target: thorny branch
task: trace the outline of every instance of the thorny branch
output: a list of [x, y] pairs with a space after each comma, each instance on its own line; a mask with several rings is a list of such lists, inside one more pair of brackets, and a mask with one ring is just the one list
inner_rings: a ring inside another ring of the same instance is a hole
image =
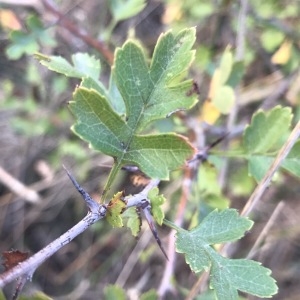
[[[4, 287], [7, 284], [17, 279], [24, 278], [25, 280], [30, 280], [36, 270], [44, 261], [50, 257], [60, 249], [72, 241], [76, 237], [90, 226], [106, 216], [107, 206], [97, 203], [78, 183], [68, 170], [64, 167], [70, 179], [78, 191], [82, 196], [89, 210], [86, 216], [74, 226], [65, 233], [35, 254], [26, 260], [25, 260], [14, 267], [1, 274], [0, 275], [0, 288]], [[139, 193], [132, 196], [126, 197], [127, 208], [133, 206], [141, 207], [143, 210], [151, 208], [150, 202], [147, 200], [148, 192], [159, 184], [159, 180], [151, 180], [149, 184]], [[155, 238], [163, 253], [165, 253], [157, 239], [156, 229], [154, 233], [151, 226], [150, 226]], [[152, 221], [147, 218], [148, 223]]]

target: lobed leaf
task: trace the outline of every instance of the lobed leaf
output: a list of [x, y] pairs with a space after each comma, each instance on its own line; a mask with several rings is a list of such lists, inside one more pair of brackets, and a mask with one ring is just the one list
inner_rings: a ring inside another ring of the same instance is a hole
[[182, 30], [178, 35], [174, 35], [171, 31], [161, 35], [154, 50], [152, 61], [149, 70], [142, 48], [134, 42], [129, 41], [121, 48], [117, 49], [113, 72], [116, 84], [123, 98], [126, 108], [126, 117], [128, 126], [135, 130], [140, 130], [154, 120], [165, 118], [169, 113], [178, 109], [189, 109], [195, 104], [197, 99], [194, 95], [188, 97], [187, 93], [192, 86], [192, 80], [181, 81], [186, 74], [189, 66], [194, 58], [194, 51], [190, 50], [195, 40], [195, 28]]
[[246, 218], [240, 217], [237, 211], [233, 209], [227, 209], [220, 212], [219, 213], [217, 209], [212, 212], [201, 222], [200, 226], [192, 230], [191, 229], [191, 234], [196, 237], [201, 237], [204, 241], [210, 245], [215, 244], [233, 241], [239, 239], [244, 235], [245, 231], [249, 230], [253, 226], [253, 222]]
[[[194, 52], [190, 50], [195, 38], [195, 29], [182, 30], [177, 36], [170, 32], [161, 36], [154, 51], [152, 62], [149, 69], [142, 49], [135, 42], [128, 42], [121, 48], [116, 51], [111, 86], [115, 91], [116, 87], [120, 93], [103, 91], [94, 78], [90, 76], [84, 78], [82, 85], [75, 90], [73, 99], [70, 103], [70, 108], [77, 120], [76, 124], [71, 128], [75, 133], [90, 144], [93, 148], [113, 157], [118, 165], [130, 164], [137, 165], [144, 173], [153, 178], [168, 179], [170, 170], [174, 170], [184, 163], [186, 159], [192, 155], [195, 150], [192, 146], [184, 137], [172, 133], [152, 135], [143, 135], [139, 134], [142, 129], [152, 121], [163, 118], [172, 111], [182, 108], [187, 109], [196, 103], [196, 96], [186, 93], [192, 88], [192, 81], [188, 80], [181, 82], [194, 56]], [[126, 115], [120, 115], [120, 96], [125, 101]], [[118, 104], [116, 106], [109, 95], [116, 95]]]
[[238, 239], [244, 235], [245, 231], [251, 228], [253, 222], [245, 218], [239, 216], [236, 210], [228, 209], [221, 212], [216, 210], [211, 213], [204, 219], [200, 225], [190, 231], [180, 229], [177, 233], [176, 248], [177, 252], [184, 253], [186, 261], [194, 272], [207, 271], [210, 269], [211, 277], [211, 286], [215, 291], [217, 299], [238, 299], [238, 290], [262, 297], [269, 297], [277, 292], [277, 287], [274, 279], [270, 277], [271, 271], [263, 267], [258, 263], [253, 261], [240, 259], [227, 259], [218, 254], [211, 245], [231, 241]]
[[[138, 44], [132, 41], [126, 42], [123, 47], [116, 50], [115, 59], [108, 91], [99, 80], [100, 66], [99, 61], [89, 55], [80, 53], [72, 56], [72, 65], [61, 57], [51, 57], [40, 54], [35, 55], [39, 61], [50, 69], [68, 76], [82, 79], [81, 85], [77, 87], [70, 102], [70, 108], [76, 118], [76, 123], [72, 126], [72, 130], [95, 149], [113, 157], [118, 168], [126, 164], [132, 164], [137, 166], [151, 178], [168, 179], [170, 171], [175, 169], [182, 165], [195, 151], [194, 147], [183, 137], [174, 133], [151, 135], [142, 135], [141, 132], [147, 125], [156, 120], [164, 118], [179, 109], [187, 109], [193, 106], [197, 100], [196, 95], [188, 93], [193, 86], [192, 80], [183, 80], [194, 57], [194, 52], [191, 48], [195, 40], [195, 28], [183, 30], [176, 35], [170, 31], [160, 36], [154, 51], [153, 58], [149, 67], [142, 48]], [[126, 1], [127, 5], [135, 1]]]
[[140, 215], [137, 213], [136, 208], [137, 207], [130, 207], [124, 211], [121, 216], [127, 227], [130, 229], [133, 236], [137, 237], [141, 229], [142, 220], [141, 219]]
[[228, 259], [218, 255], [216, 256], [211, 269], [211, 286], [215, 291], [217, 299], [238, 299], [238, 295], [237, 290], [260, 297], [269, 297], [277, 293], [278, 289], [274, 279], [270, 275], [272, 271], [264, 267], [259, 263], [251, 260], [241, 259]]
[[39, 60], [40, 63], [46, 67], [51, 70], [69, 77], [81, 78], [90, 77], [97, 81], [100, 75], [101, 68], [100, 61], [94, 57], [90, 56], [86, 53], [77, 53], [71, 56], [73, 64], [72, 66], [65, 58], [58, 56], [47, 56], [39, 53], [35, 54], [35, 58]]
[[107, 207], [107, 211], [106, 218], [108, 222], [113, 226], [111, 227], [123, 227], [123, 223], [122, 219], [121, 214], [126, 207], [126, 203], [122, 200], [123, 192], [117, 192], [119, 193], [115, 194], [109, 203]]
[[149, 199], [151, 204], [151, 211], [154, 218], [157, 223], [161, 226], [163, 222], [164, 216], [164, 212], [161, 206], [163, 205], [166, 200], [164, 196], [159, 194], [159, 189], [156, 187], [149, 191], [148, 196]]
[[260, 110], [252, 116], [251, 124], [247, 126], [244, 132], [244, 136], [243, 143], [245, 149], [248, 154], [259, 153], [267, 153], [281, 138], [285, 134], [286, 134], [290, 126], [292, 117], [291, 108], [287, 107], [283, 108], [280, 106], [276, 106], [271, 110], [267, 112]]

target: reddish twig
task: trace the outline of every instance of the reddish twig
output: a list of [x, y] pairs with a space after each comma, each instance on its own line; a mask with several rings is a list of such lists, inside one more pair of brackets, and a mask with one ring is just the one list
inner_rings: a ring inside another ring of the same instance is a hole
[[58, 18], [58, 23], [65, 28], [74, 35], [83, 40], [85, 43], [94, 48], [105, 58], [110, 65], [114, 64], [113, 63], [114, 56], [113, 54], [107, 46], [102, 42], [93, 38], [85, 33], [69, 20], [56, 8], [54, 3], [50, 0], [42, 0], [44, 7], [50, 12]]

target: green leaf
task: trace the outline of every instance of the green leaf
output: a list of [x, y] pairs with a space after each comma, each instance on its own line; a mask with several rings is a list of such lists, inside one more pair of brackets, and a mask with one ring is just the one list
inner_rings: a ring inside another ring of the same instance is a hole
[[272, 271], [264, 267], [259, 263], [254, 261], [243, 259], [228, 259], [218, 255], [212, 265], [211, 272], [211, 286], [215, 291], [217, 299], [238, 299], [237, 290], [260, 297], [269, 297], [277, 293], [278, 289], [274, 280], [270, 275]]
[[248, 154], [259, 153], [267, 153], [281, 138], [285, 134], [286, 134], [290, 126], [292, 117], [291, 108], [287, 107], [283, 108], [280, 106], [275, 106], [271, 111], [265, 112], [261, 110], [254, 114], [251, 121], [251, 124], [247, 126], [244, 132], [243, 144], [245, 149]]
[[248, 160], [248, 169], [249, 175], [253, 176], [254, 179], [258, 182], [260, 182], [263, 177], [264, 177], [271, 165], [274, 160], [274, 157], [272, 157], [264, 155], [251, 155]]
[[51, 70], [69, 77], [82, 78], [88, 77], [93, 78], [96, 82], [99, 77], [101, 69], [100, 61], [94, 57], [90, 56], [86, 53], [77, 53], [71, 56], [73, 66], [64, 58], [59, 56], [48, 56], [38, 53], [34, 55], [39, 62], [46, 67]]
[[117, 113], [121, 115], [125, 115], [126, 109], [125, 110], [125, 105], [122, 97], [117, 87], [113, 76], [111, 76], [109, 86], [109, 91], [108, 91], [110, 100], [111, 99], [113, 99], [113, 101], [111, 101], [112, 107]]
[[298, 141], [293, 147], [292, 149], [284, 161], [283, 160], [282, 166], [284, 169], [293, 174], [296, 176], [300, 177], [300, 141]]
[[184, 161], [194, 153], [194, 149], [184, 137], [173, 133], [152, 135], [144, 135], [138, 134], [144, 127], [154, 120], [164, 118], [171, 112], [180, 108], [189, 109], [196, 101], [196, 96], [186, 95], [193, 85], [191, 80], [180, 82], [186, 73], [195, 53], [190, 50], [195, 38], [195, 29], [181, 31], [177, 36], [169, 32], [161, 36], [154, 51], [154, 55], [149, 70], [144, 54], [139, 46], [132, 42], [128, 42], [120, 49], [116, 51], [115, 65], [113, 69], [116, 85], [122, 96], [126, 107], [126, 116], [122, 116], [114, 109], [107, 99], [107, 95], [99, 94], [95, 88], [91, 90], [81, 86], [76, 89], [69, 107], [77, 119], [76, 123], [72, 128], [75, 133], [88, 142], [93, 148], [114, 157], [116, 165], [132, 164], [136, 165], [151, 178], [168, 179], [170, 170], [174, 170], [184, 163]]
[[148, 197], [151, 203], [151, 208], [152, 214], [156, 222], [161, 226], [163, 222], [164, 216], [164, 212], [161, 206], [163, 205], [166, 200], [164, 196], [163, 195], [159, 195], [159, 189], [156, 187], [155, 187], [148, 193]]
[[217, 180], [217, 171], [215, 167], [211, 164], [207, 162], [203, 162], [199, 168], [197, 179], [198, 179], [198, 186], [201, 193], [205, 195], [206, 194], [210, 194], [221, 195], [221, 188]]
[[121, 216], [124, 222], [129, 229], [130, 229], [133, 236], [137, 237], [141, 229], [141, 219], [139, 215], [136, 210], [136, 207], [130, 207], [124, 211]]
[[116, 285], [109, 285], [104, 288], [104, 299], [107, 300], [126, 300], [126, 295], [124, 290], [120, 287]]
[[250, 219], [240, 217], [237, 211], [233, 209], [226, 209], [220, 212], [215, 210], [208, 215], [201, 223], [198, 227], [192, 230], [193, 234], [198, 236], [199, 235], [209, 244], [216, 244], [220, 243], [233, 241], [240, 238], [244, 235], [245, 231], [249, 230], [252, 227], [253, 223]]
[[245, 218], [239, 216], [236, 210], [228, 209], [221, 212], [216, 210], [211, 213], [204, 219], [200, 225], [190, 231], [180, 229], [177, 233], [176, 248], [179, 253], [184, 253], [186, 261], [194, 272], [207, 271], [210, 269], [211, 277], [211, 286], [215, 291], [217, 299], [238, 299], [238, 290], [262, 297], [269, 297], [277, 292], [277, 287], [274, 280], [270, 276], [271, 271], [261, 266], [258, 262], [240, 259], [227, 259], [218, 254], [211, 245], [235, 240], [241, 238], [245, 232], [252, 227], [253, 222]]
[[243, 61], [236, 61], [232, 66], [232, 68], [231, 73], [226, 83], [226, 85], [227, 85], [233, 88], [237, 86], [241, 81], [244, 75], [245, 71], [245, 66]]
[[195, 39], [195, 28], [182, 30], [176, 36], [170, 31], [161, 35], [154, 50], [152, 61], [149, 70], [146, 59], [141, 47], [135, 43], [130, 41], [125, 43], [122, 48], [117, 49], [115, 56], [115, 64], [113, 70], [116, 84], [124, 100], [126, 108], [127, 123], [130, 129], [142, 130], [146, 125], [155, 120], [165, 118], [169, 113], [178, 109], [189, 109], [196, 103], [197, 99], [196, 95], [188, 96], [187, 93], [192, 86], [192, 80], [181, 81], [186, 74], [195, 54], [191, 49]]
[[143, 0], [109, 0], [109, 5], [112, 15], [116, 22], [127, 19], [133, 16], [134, 16], [144, 9], [145, 5], [146, 7], [146, 2]]
[[218, 88], [216, 92], [214, 98], [213, 96], [212, 102], [216, 107], [222, 114], [226, 114], [230, 113], [235, 101], [235, 95], [233, 90], [232, 87], [226, 85]]
[[49, 33], [49, 29], [45, 29], [42, 23], [39, 18], [35, 15], [30, 15], [26, 20], [26, 25], [28, 29], [28, 32], [24, 32], [20, 30], [16, 30], [12, 31], [10, 37], [11, 43], [6, 49], [6, 55], [11, 59], [19, 59], [23, 54], [27, 54], [31, 55], [39, 49], [41, 44], [49, 46], [55, 46], [56, 43]]
[[74, 94], [74, 101], [70, 102], [70, 109], [77, 118], [77, 122], [72, 128], [75, 133], [91, 144], [93, 148], [113, 157], [120, 164], [129, 164], [138, 165], [142, 171], [152, 178], [168, 179], [169, 171], [175, 169], [183, 163], [187, 157], [191, 156], [193, 149], [186, 139], [178, 135], [170, 133], [171, 134], [149, 135], [145, 136], [139, 135], [132, 135], [131, 130], [118, 114], [115, 113], [107, 102], [105, 98], [93, 90], [89, 90], [79, 87]]
[[157, 291], [154, 289], [152, 289], [144, 293], [140, 296], [140, 300], [154, 300], [158, 299]]
[[111, 227], [123, 227], [123, 223], [122, 219], [121, 214], [126, 207], [126, 206], [125, 202], [121, 199], [123, 195], [123, 193], [121, 192], [116, 193], [113, 198], [109, 203], [107, 207], [107, 211], [106, 218], [108, 222], [113, 226]]
[[31, 54], [35, 52], [39, 49], [39, 46], [37, 42], [34, 37], [30, 35], [26, 35], [26, 34], [20, 31], [13, 31], [11, 34], [11, 39], [12, 43], [6, 48], [6, 55], [11, 59], [16, 60], [14, 59], [18, 59], [24, 54]]
[[233, 58], [232, 51], [231, 53], [229, 46], [224, 52], [222, 56], [219, 68], [220, 70], [220, 84], [223, 85], [226, 83], [231, 73], [233, 64]]

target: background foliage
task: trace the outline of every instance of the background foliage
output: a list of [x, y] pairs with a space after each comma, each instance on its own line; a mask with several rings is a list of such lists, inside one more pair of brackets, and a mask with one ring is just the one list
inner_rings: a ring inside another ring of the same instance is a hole
[[[176, 30], [197, 25], [196, 56], [190, 76], [197, 82], [200, 92], [198, 105], [190, 113], [181, 112], [170, 118], [155, 123], [152, 128], [156, 132], [176, 131], [189, 137], [197, 147], [204, 148], [229, 129], [230, 135], [227, 141], [213, 149], [209, 159], [214, 165], [206, 163], [200, 168], [183, 212], [179, 210], [184, 189], [181, 170], [172, 173], [171, 182], [163, 184], [162, 191], [166, 198], [165, 211], [167, 219], [174, 220], [180, 211], [183, 215], [183, 227], [193, 227], [213, 209], [227, 207], [242, 208], [259, 180], [268, 167], [268, 159], [282, 144], [289, 131], [289, 125], [299, 120], [299, 28], [299, 6], [297, 1], [251, 1], [245, 14], [239, 17], [240, 7], [235, 1], [149, 1], [146, 6], [142, 1], [128, 1], [127, 7], [122, 7], [126, 1], [89, 1], [75, 3], [68, 1], [54, 3], [61, 16], [57, 15], [45, 1], [22, 7], [15, 5], [1, 5], [1, 68], [0, 124], [2, 133], [0, 166], [31, 189], [39, 193], [39, 204], [31, 204], [28, 194], [13, 194], [4, 184], [0, 186], [1, 198], [0, 227], [1, 251], [14, 248], [36, 252], [74, 224], [85, 214], [85, 208], [61, 167], [62, 163], [67, 165], [86, 189], [97, 199], [111, 164], [111, 159], [94, 152], [69, 131], [74, 119], [66, 107], [72, 92], [79, 81], [73, 78], [67, 79], [47, 70], [36, 62], [31, 55], [36, 51], [52, 55], [61, 55], [71, 62], [71, 54], [78, 52], [87, 52], [103, 59], [101, 80], [109, 82], [110, 53], [130, 36], [136, 38], [147, 50], [150, 57], [158, 35], [169, 28]], [[138, 243], [126, 229], [111, 230], [109, 223], [100, 222], [79, 237], [38, 269], [33, 280], [36, 288], [56, 298], [68, 296], [73, 299], [96, 298], [104, 292], [107, 298], [124, 292], [103, 287], [116, 282], [128, 291], [128, 296], [160, 286], [165, 261], [148, 232], [143, 233]], [[273, 299], [296, 299], [299, 292], [297, 271], [299, 230], [298, 225], [298, 205], [299, 179], [290, 174], [299, 175], [296, 161], [299, 144], [284, 167], [290, 172], [280, 172], [251, 218], [256, 222], [249, 235], [237, 244], [230, 256], [236, 258], [245, 257], [279, 203], [281, 208], [261, 245], [251, 257], [270, 268], [279, 285], [279, 294]], [[179, 256], [173, 275], [179, 299], [184, 297], [197, 278], [185, 264], [184, 257]], [[262, 133], [261, 140], [251, 137], [251, 131], [256, 125], [263, 130], [278, 121], [275, 109], [267, 114], [257, 112], [258, 108], [269, 110], [278, 105], [287, 106], [276, 131], [281, 131], [281, 140]], [[115, 190], [125, 190], [128, 195], [140, 189], [132, 184], [131, 173], [122, 172]], [[89, 37], [103, 41], [108, 50], [108, 54], [86, 40], [70, 29], [73, 23], [78, 32], [85, 31]], [[163, 227], [160, 231], [163, 244], [167, 245], [169, 230]], [[226, 148], [231, 160], [220, 159], [219, 155]], [[80, 65], [85, 57], [73, 57], [74, 64]], [[109, 93], [117, 97], [113, 83], [109, 88]], [[246, 26], [247, 32], [241, 32], [241, 22]], [[252, 119], [252, 123], [242, 136], [245, 127]], [[248, 177], [247, 159], [252, 176]], [[228, 102], [221, 101], [225, 94]], [[233, 105], [238, 98], [238, 107]]]

